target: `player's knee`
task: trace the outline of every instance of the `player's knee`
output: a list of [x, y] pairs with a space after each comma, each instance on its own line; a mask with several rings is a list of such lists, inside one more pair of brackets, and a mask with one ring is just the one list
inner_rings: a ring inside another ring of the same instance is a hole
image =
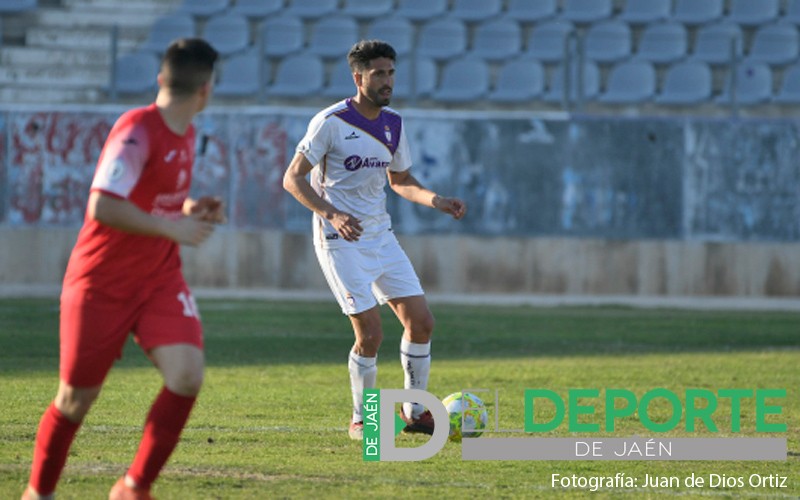
[[184, 396], [194, 396], [199, 393], [203, 383], [203, 371], [194, 369], [179, 370], [172, 374], [164, 381], [167, 388], [174, 393]]
[[435, 317], [429, 313], [416, 318], [411, 324], [409, 329], [412, 342], [423, 343], [430, 341], [435, 325]]
[[54, 403], [59, 412], [70, 421], [79, 422], [84, 419], [100, 392], [100, 387], [92, 388], [78, 388], [62, 383], [56, 396]]
[[369, 332], [365, 332], [361, 335], [358, 343], [362, 351], [369, 353], [376, 353], [379, 348], [381, 344], [383, 339], [383, 335], [382, 331], [378, 330], [378, 331]]

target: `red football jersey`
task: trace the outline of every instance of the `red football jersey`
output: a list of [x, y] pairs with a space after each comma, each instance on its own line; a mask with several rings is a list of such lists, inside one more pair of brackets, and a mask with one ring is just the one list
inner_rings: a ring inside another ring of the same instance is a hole
[[[91, 188], [130, 201], [144, 211], [156, 216], [174, 219], [181, 217], [182, 206], [189, 193], [194, 159], [195, 130], [191, 125], [182, 137], [169, 129], [155, 105], [130, 110], [119, 118], [110, 132], [98, 161]], [[122, 299], [142, 293], [179, 274], [181, 265], [178, 244], [167, 238], [126, 233], [107, 226], [86, 217], [69, 261], [63, 287], [93, 292], [105, 297]]]

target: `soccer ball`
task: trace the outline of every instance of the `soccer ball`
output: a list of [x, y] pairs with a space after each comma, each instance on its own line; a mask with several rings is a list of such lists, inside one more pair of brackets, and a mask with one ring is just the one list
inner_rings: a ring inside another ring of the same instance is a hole
[[463, 437], [478, 437], [482, 434], [488, 423], [488, 413], [482, 400], [473, 394], [468, 392], [456, 392], [446, 397], [442, 401], [448, 412], [450, 425], [449, 438], [451, 441], [460, 442]]

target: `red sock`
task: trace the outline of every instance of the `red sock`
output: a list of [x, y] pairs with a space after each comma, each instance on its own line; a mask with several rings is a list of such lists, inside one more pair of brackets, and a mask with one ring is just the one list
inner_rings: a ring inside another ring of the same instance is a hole
[[153, 404], [146, 420], [142, 439], [137, 453], [127, 474], [133, 479], [139, 488], [148, 489], [155, 480], [177, 444], [181, 433], [188, 419], [196, 397], [187, 397], [175, 394], [164, 387]]
[[51, 403], [41, 418], [37, 434], [29, 483], [40, 495], [48, 495], [53, 493], [66, 461], [72, 441], [81, 424], [70, 421]]

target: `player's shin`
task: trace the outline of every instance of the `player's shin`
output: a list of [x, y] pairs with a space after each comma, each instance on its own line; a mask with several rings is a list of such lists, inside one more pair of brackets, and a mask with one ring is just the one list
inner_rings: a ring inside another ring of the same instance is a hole
[[353, 422], [359, 422], [363, 421], [362, 410], [364, 388], [374, 388], [376, 384], [377, 372], [377, 357], [367, 357], [361, 356], [352, 351], [349, 355], [348, 367], [350, 375], [351, 387], [353, 402]]
[[[431, 346], [430, 342], [423, 344], [413, 343], [403, 338], [400, 347], [400, 358], [404, 371], [404, 388], [426, 390], [427, 388], [431, 362], [430, 352]], [[404, 413], [413, 418], [417, 418], [424, 410], [423, 406], [417, 403], [404, 403], [403, 408]]]

